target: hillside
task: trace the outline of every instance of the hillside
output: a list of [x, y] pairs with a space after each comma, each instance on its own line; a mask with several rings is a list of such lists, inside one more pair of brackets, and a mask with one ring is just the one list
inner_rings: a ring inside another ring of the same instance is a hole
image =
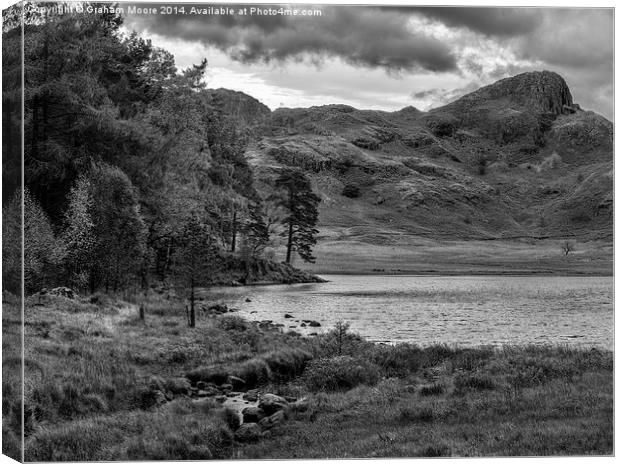
[[[556, 73], [546, 71], [526, 73], [488, 85], [445, 106], [425, 112], [409, 107], [393, 112], [359, 110], [342, 104], [307, 108], [279, 109], [271, 113], [268, 125], [262, 113], [257, 120], [263, 134], [246, 150], [246, 158], [256, 173], [258, 190], [269, 190], [269, 182], [283, 166], [299, 168], [308, 174], [322, 199], [319, 228], [321, 232], [314, 271], [345, 271], [347, 266], [336, 269], [328, 263], [339, 261], [344, 254], [353, 262], [363, 256], [356, 270], [372, 272], [374, 263], [395, 264], [394, 271], [447, 271], [451, 266], [469, 263], [471, 270], [494, 260], [486, 251], [488, 240], [503, 242], [506, 264], [497, 271], [526, 270], [574, 272], [581, 266], [597, 268], [596, 272], [609, 268], [612, 233], [613, 179], [613, 126], [610, 121], [575, 104], [565, 80]], [[567, 238], [578, 243], [571, 263], [564, 260], [557, 242]], [[436, 262], [448, 241], [464, 252], [460, 258], [453, 253], [444, 261]]]

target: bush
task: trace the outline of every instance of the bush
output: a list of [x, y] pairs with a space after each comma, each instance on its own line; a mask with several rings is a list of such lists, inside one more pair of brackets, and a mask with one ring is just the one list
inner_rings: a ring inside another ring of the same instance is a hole
[[481, 374], [461, 373], [456, 376], [454, 381], [456, 394], [463, 394], [471, 390], [492, 390], [496, 388], [495, 381], [487, 374]]
[[234, 375], [243, 379], [246, 383], [246, 387], [251, 388], [261, 384], [264, 384], [272, 380], [273, 376], [271, 370], [267, 364], [263, 359], [255, 358], [247, 361], [238, 366], [234, 371]]
[[273, 374], [279, 378], [276, 380], [285, 380], [290, 379], [302, 373], [311, 357], [311, 355], [306, 351], [294, 349], [281, 349], [263, 355], [262, 358], [269, 367]]
[[407, 344], [400, 344], [396, 345], [376, 345], [371, 353], [370, 358], [372, 362], [379, 366], [387, 376], [405, 376], [411, 373], [416, 372], [421, 368], [422, 349], [416, 346]]
[[342, 195], [349, 198], [358, 198], [360, 195], [360, 189], [358, 185], [354, 184], [346, 184], [344, 188], [343, 187]]
[[218, 323], [219, 327], [227, 331], [244, 331], [248, 330], [249, 326], [247, 322], [242, 317], [236, 316], [227, 315], [219, 318]]
[[401, 423], [420, 422], [431, 422], [434, 420], [435, 416], [434, 410], [430, 407], [427, 406], [423, 407], [416, 407], [406, 406], [401, 408], [398, 419]]
[[427, 396], [440, 395], [444, 393], [445, 391], [445, 387], [443, 384], [439, 383], [434, 383], [429, 385], [425, 385], [420, 388], [419, 393], [422, 396]]
[[312, 391], [332, 391], [347, 390], [362, 384], [373, 385], [379, 380], [379, 370], [377, 366], [366, 360], [349, 356], [339, 356], [332, 358], [323, 358], [310, 362], [304, 374], [303, 379], [308, 389]]

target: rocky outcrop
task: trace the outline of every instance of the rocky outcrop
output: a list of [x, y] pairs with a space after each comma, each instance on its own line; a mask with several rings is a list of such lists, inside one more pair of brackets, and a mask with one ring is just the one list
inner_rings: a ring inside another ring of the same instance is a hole
[[451, 107], [464, 109], [486, 103], [493, 100], [505, 100], [513, 104], [529, 110], [535, 113], [550, 113], [556, 115], [562, 114], [573, 108], [573, 102], [571, 93], [564, 79], [558, 73], [547, 71], [528, 72], [500, 80], [490, 85], [481, 88], [467, 95], [443, 108]]
[[256, 125], [261, 124], [269, 119], [271, 112], [269, 108], [256, 99], [242, 92], [219, 88], [221, 89], [208, 89], [204, 91], [204, 95], [208, 103], [217, 108], [225, 114], [234, 118], [248, 125]]

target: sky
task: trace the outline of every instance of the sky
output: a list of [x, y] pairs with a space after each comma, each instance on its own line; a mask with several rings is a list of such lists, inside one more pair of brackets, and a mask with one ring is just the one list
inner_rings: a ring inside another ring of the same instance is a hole
[[[402, 7], [325, 5], [282, 5], [270, 7], [313, 11], [320, 11], [320, 15], [291, 16], [250, 14], [250, 7], [266, 9], [270, 6], [246, 5], [211, 5], [232, 8], [234, 13], [223, 15], [190, 13], [191, 5], [174, 4], [178, 8], [185, 6], [185, 14], [126, 14], [125, 27], [151, 39], [154, 45], [170, 51], [175, 57], [177, 67], [182, 69], [206, 58], [209, 64], [206, 80], [208, 87], [233, 89], [252, 95], [272, 109], [342, 103], [361, 109], [397, 110], [410, 105], [422, 110], [440, 106], [480, 87], [506, 77], [533, 70], [557, 71], [568, 83], [576, 103], [613, 121], [613, 10], [606, 9], [427, 7]], [[206, 8], [210, 5], [201, 4], [195, 7]]]

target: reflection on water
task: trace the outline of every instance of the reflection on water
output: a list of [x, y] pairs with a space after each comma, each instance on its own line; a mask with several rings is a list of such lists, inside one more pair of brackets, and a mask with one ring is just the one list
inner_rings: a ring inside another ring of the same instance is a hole
[[[613, 277], [505, 276], [361, 276], [324, 275], [328, 283], [227, 288], [218, 288], [207, 291], [208, 297], [241, 309], [239, 315], [251, 320], [269, 320], [284, 324], [284, 330], [296, 330], [306, 334], [330, 329], [339, 320], [350, 322], [352, 330], [372, 341], [389, 342], [410, 342], [425, 344], [440, 342], [459, 345], [502, 344], [566, 344], [613, 349]], [[304, 320], [317, 320], [323, 325], [318, 328], [300, 327]], [[294, 317], [285, 318], [285, 313]]]

